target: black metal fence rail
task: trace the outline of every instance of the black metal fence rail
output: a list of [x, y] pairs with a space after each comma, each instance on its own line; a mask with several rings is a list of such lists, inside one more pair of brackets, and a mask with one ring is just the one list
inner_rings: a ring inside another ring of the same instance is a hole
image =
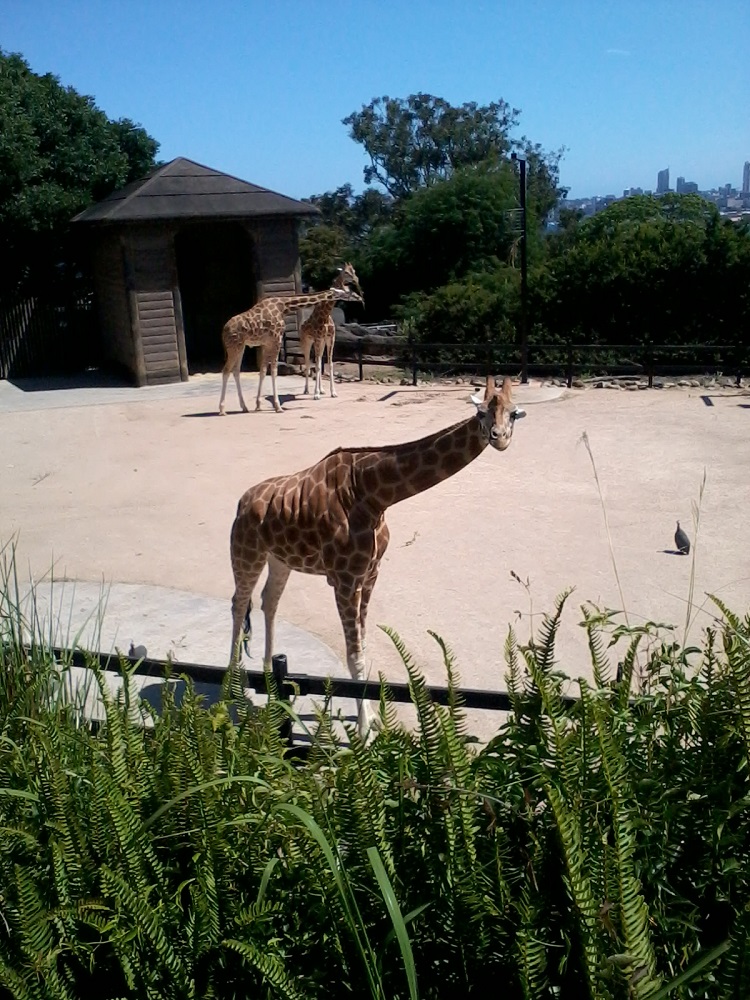
[[[740, 386], [742, 377], [750, 371], [750, 337], [748, 342], [734, 345], [710, 344], [699, 345], [575, 343], [529, 343], [526, 375], [564, 378], [570, 388], [574, 378], [583, 375], [642, 376], [652, 386], [655, 377], [689, 375], [698, 373], [715, 375], [720, 373], [732, 378]], [[358, 364], [360, 382], [364, 379], [365, 366], [390, 366], [410, 372], [412, 384], [417, 385], [420, 374], [443, 375], [524, 374], [521, 348], [513, 344], [478, 342], [473, 343], [457, 342], [434, 344], [419, 344], [404, 338], [389, 338], [372, 342], [365, 336], [336, 349], [336, 359], [354, 361]]]
[[[89, 668], [93, 659], [103, 670], [121, 672], [121, 661], [131, 664], [135, 675], [164, 679], [168, 675], [173, 678], [185, 676], [198, 683], [221, 685], [226, 675], [226, 669], [221, 667], [188, 663], [180, 663], [148, 658], [139, 661], [124, 655], [88, 652], [55, 648], [51, 651], [56, 659], [77, 667]], [[291, 694], [325, 696], [354, 699], [379, 700], [381, 687], [379, 680], [357, 680], [350, 678], [327, 678], [303, 674], [289, 674], [286, 654], [278, 654], [273, 657], [272, 674], [280, 700], [289, 703]], [[511, 699], [507, 692], [470, 688], [462, 688], [454, 692], [466, 709], [509, 712], [512, 708]], [[400, 703], [412, 703], [411, 689], [407, 683], [386, 681], [386, 689], [391, 700]], [[242, 670], [246, 685], [257, 692], [266, 693], [268, 689], [268, 675], [262, 671]], [[450, 702], [451, 693], [447, 687], [427, 685], [428, 696], [436, 703], [447, 706]], [[577, 704], [578, 698], [564, 697], [561, 702], [569, 708]], [[283, 726], [283, 734], [291, 743], [291, 720]]]

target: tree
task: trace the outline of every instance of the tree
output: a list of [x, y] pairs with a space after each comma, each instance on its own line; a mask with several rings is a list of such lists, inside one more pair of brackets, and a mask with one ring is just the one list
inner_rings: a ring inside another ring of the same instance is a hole
[[350, 127], [350, 137], [363, 146], [371, 162], [363, 169], [366, 184], [379, 183], [393, 198], [400, 199], [437, 180], [446, 179], [458, 168], [505, 156], [511, 149], [509, 133], [517, 123], [519, 112], [502, 100], [482, 107], [471, 101], [456, 108], [443, 99], [419, 92], [405, 99], [375, 98], [359, 112], [354, 112], [342, 121]]
[[346, 261], [358, 259], [365, 244], [376, 228], [384, 223], [391, 217], [393, 202], [389, 196], [374, 188], [369, 188], [359, 195], [355, 194], [350, 184], [346, 184], [332, 191], [305, 199], [316, 206], [321, 212], [320, 221], [308, 226], [300, 241], [300, 254], [304, 279], [314, 288], [328, 287], [338, 268]]
[[720, 219], [716, 207], [699, 196], [670, 194], [662, 196], [638, 196], [620, 200], [596, 215], [567, 228], [549, 239], [549, 264], [536, 283], [536, 311], [550, 331], [603, 343], [673, 345], [738, 343], [749, 314], [746, 288], [750, 285], [750, 240], [741, 227]]
[[[465, 276], [486, 271], [495, 272], [498, 264], [516, 266], [518, 262], [517, 212], [519, 201], [518, 180], [511, 164], [507, 161], [493, 166], [486, 164], [458, 169], [450, 178], [422, 189], [399, 205], [391, 222], [374, 233], [362, 258], [360, 276], [366, 282], [368, 314], [380, 318], [389, 315], [402, 297], [414, 292], [432, 293], [441, 286], [462, 281]], [[528, 237], [530, 259], [539, 253], [541, 238], [533, 208], [529, 207]]]
[[8, 54], [0, 50], [0, 247], [6, 261], [13, 261], [13, 269], [4, 271], [4, 281], [14, 283], [59, 261], [70, 218], [94, 201], [147, 172], [152, 165], [159, 145], [140, 127], [127, 119], [112, 121], [95, 106], [93, 99], [62, 85], [53, 74], [37, 75], [20, 54]]

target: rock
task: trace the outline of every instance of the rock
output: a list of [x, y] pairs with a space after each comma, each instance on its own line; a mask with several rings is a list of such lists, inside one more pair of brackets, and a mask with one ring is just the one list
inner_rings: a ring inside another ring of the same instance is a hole
[[574, 378], [572, 381], [572, 387], [576, 388], [581, 389], [585, 388], [585, 384], [582, 379], [578, 378]]

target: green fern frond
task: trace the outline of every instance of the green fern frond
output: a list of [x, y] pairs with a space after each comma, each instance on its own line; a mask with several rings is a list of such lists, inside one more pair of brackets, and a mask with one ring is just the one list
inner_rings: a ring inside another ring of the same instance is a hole
[[730, 674], [746, 752], [750, 760], [750, 631], [744, 623], [726, 607], [722, 601], [712, 595], [712, 599], [725, 617], [725, 625], [723, 631], [723, 643], [727, 666]]
[[448, 704], [456, 732], [462, 737], [467, 736], [466, 714], [464, 708], [464, 702], [460, 692], [460, 678], [456, 664], [455, 653], [442, 637], [432, 630], [428, 630], [428, 634], [435, 640], [441, 651], [448, 682]]
[[609, 624], [610, 618], [608, 614], [602, 612], [593, 605], [583, 604], [581, 608], [583, 619], [582, 625], [586, 631], [592, 667], [592, 672], [595, 684], [599, 689], [608, 686], [610, 682], [612, 669], [604, 648], [602, 629], [604, 625]]
[[115, 910], [125, 911], [128, 916], [128, 932], [133, 925], [137, 933], [152, 946], [159, 959], [176, 980], [176, 984], [185, 984], [187, 979], [186, 970], [180, 957], [174, 946], [172, 933], [163, 924], [164, 912], [162, 908], [155, 909], [149, 904], [146, 893], [140, 894], [133, 890], [127, 881], [108, 867], [103, 867], [102, 872], [102, 887], [111, 897], [111, 904]]
[[15, 866], [15, 876], [17, 885], [18, 909], [22, 946], [28, 955], [33, 958], [48, 954], [53, 950], [55, 942], [48, 912], [40, 898], [37, 886], [29, 869], [25, 867]]
[[551, 615], [545, 614], [539, 630], [539, 638], [535, 645], [536, 662], [540, 670], [547, 675], [552, 671], [554, 664], [555, 642], [565, 604], [573, 592], [573, 588], [564, 589], [556, 598], [554, 610]]
[[504, 656], [508, 669], [505, 676], [507, 689], [516, 719], [519, 720], [522, 714], [521, 700], [524, 690], [524, 677], [520, 663], [517, 637], [512, 626], [509, 626], [504, 648]]
[[239, 954], [248, 965], [257, 971], [278, 994], [287, 1000], [308, 1000], [309, 994], [299, 991], [297, 982], [286, 970], [282, 960], [261, 950], [249, 941], [241, 941], [230, 938], [222, 941], [222, 946]]
[[632, 637], [626, 652], [619, 665], [619, 681], [617, 687], [615, 702], [618, 708], [623, 709], [627, 706], [631, 695], [638, 651], [642, 638], [641, 633]]
[[598, 977], [599, 951], [597, 941], [598, 929], [597, 916], [599, 908], [588, 875], [588, 858], [583, 846], [583, 840], [579, 819], [557, 788], [545, 776], [543, 780], [549, 803], [552, 807], [565, 865], [567, 887], [578, 918], [577, 925], [581, 944], [585, 989], [592, 1000], [600, 1000], [607, 995]]
[[[660, 980], [656, 972], [656, 960], [651, 938], [649, 913], [636, 872], [634, 822], [637, 818], [638, 812], [629, 784], [626, 761], [617, 743], [611, 724], [613, 717], [610, 707], [599, 699], [594, 699], [593, 709], [612, 811], [612, 827], [617, 869], [619, 913], [624, 951], [632, 958], [633, 967], [642, 973], [632, 988], [635, 997], [649, 997], [659, 989]], [[591, 696], [584, 690], [581, 696], [588, 700]]]
[[538, 892], [533, 889], [527, 881], [523, 886], [516, 908], [519, 923], [516, 935], [515, 945], [518, 958], [518, 976], [524, 1000], [546, 1000], [550, 996], [547, 972], [547, 951], [542, 935], [539, 918]]

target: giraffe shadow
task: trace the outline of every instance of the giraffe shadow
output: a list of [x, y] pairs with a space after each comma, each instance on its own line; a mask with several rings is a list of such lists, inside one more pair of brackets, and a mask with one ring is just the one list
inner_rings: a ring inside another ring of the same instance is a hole
[[[264, 404], [260, 411], [255, 411], [254, 405], [248, 410], [247, 414], [240, 409], [228, 409], [225, 416], [245, 416], [251, 414], [273, 412], [273, 401], [271, 396], [263, 397]], [[214, 409], [210, 411], [188, 412], [181, 415], [185, 418], [199, 418], [220, 417], [218, 409]], [[283, 409], [285, 404], [298, 401], [298, 397], [294, 394], [287, 393], [279, 395], [279, 401]]]
[[664, 550], [659, 550], [662, 554], [666, 554], [676, 556], [685, 556], [689, 553], [680, 552], [679, 550], [671, 549], [662, 549]]

